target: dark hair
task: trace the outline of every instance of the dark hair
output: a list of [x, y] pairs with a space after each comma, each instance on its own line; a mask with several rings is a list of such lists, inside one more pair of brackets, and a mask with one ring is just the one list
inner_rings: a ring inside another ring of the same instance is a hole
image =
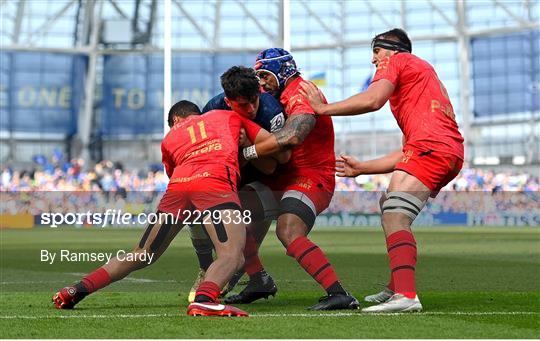
[[408, 52], [412, 52], [412, 44], [406, 32], [402, 29], [398, 28], [393, 29], [377, 35], [373, 38], [373, 42], [377, 39], [383, 38], [386, 39], [390, 40], [394, 40], [394, 39], [403, 44], [410, 51]]
[[168, 114], [168, 124], [171, 128], [174, 123], [173, 119], [175, 115], [183, 118], [192, 115], [200, 115], [201, 111], [197, 105], [191, 102], [186, 100], [182, 100], [173, 105], [170, 110]]
[[233, 66], [223, 73], [220, 79], [221, 81], [221, 85], [224, 91], [226, 97], [232, 100], [236, 100], [239, 96], [249, 100], [260, 94], [260, 89], [259, 80], [254, 69], [241, 66]]

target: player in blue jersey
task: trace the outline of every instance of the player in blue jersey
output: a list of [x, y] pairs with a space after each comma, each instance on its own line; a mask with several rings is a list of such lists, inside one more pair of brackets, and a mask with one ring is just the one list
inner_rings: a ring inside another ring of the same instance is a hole
[[[280, 102], [270, 94], [261, 92], [258, 79], [253, 69], [240, 66], [233, 66], [221, 76], [221, 84], [224, 92], [211, 99], [202, 110], [203, 113], [213, 110], [232, 110], [252, 120], [259, 125], [272, 133], [282, 128], [285, 122], [284, 110]], [[252, 212], [254, 222], [248, 230], [244, 255], [247, 259], [257, 250], [267, 232], [272, 220], [276, 218], [279, 208], [278, 204], [269, 188], [260, 181], [266, 175], [259, 170], [253, 164], [249, 163], [241, 168], [240, 192], [243, 208]], [[253, 264], [236, 274], [231, 280], [222, 294], [229, 292], [236, 284], [245, 271], [250, 277], [249, 285], [241, 293], [246, 301], [250, 301], [276, 294], [277, 288], [273, 280], [264, 270], [260, 262], [252, 262]], [[190, 230], [191, 238], [199, 261], [200, 271], [187, 299], [191, 302], [194, 298], [197, 287], [204, 278], [205, 272], [213, 261], [213, 246], [211, 241], [200, 226], [192, 226]]]
[[[202, 110], [203, 113], [213, 110], [233, 110], [249, 118], [266, 130], [270, 132], [274, 132], [280, 129], [284, 125], [285, 119], [283, 108], [280, 102], [268, 93], [261, 93], [256, 97], [250, 100], [242, 97], [235, 100], [229, 99], [224, 92], [212, 98], [205, 106]], [[234, 67], [229, 70], [237, 71], [238, 67]]]

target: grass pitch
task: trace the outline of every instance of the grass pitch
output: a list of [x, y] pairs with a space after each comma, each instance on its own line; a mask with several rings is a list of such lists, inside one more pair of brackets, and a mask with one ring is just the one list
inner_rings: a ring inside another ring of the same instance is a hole
[[[49, 299], [54, 292], [100, 265], [96, 263], [56, 262], [51, 265], [40, 261], [40, 249], [57, 252], [65, 248], [75, 252], [114, 252], [118, 249], [128, 250], [139, 240], [142, 230], [78, 229], [60, 228], [56, 229], [1, 230], [1, 292], [0, 337], [5, 338], [540, 338], [540, 230], [520, 228], [428, 228], [417, 229], [415, 234], [418, 244], [417, 286], [425, 312], [416, 314], [368, 315], [350, 311], [319, 313], [306, 311], [324, 293], [284, 250], [273, 233], [267, 236], [260, 254], [267, 270], [277, 281], [279, 292], [275, 298], [240, 307], [252, 314], [249, 318], [195, 318], [185, 316], [187, 293], [197, 272], [196, 259], [186, 232], [182, 231], [168, 250], [157, 263], [85, 299], [72, 311], [55, 310]], [[383, 234], [380, 230], [368, 229], [319, 230], [315, 229], [310, 236], [327, 254], [334, 265], [345, 287], [360, 299], [380, 289], [378, 283], [386, 283], [388, 272]]]

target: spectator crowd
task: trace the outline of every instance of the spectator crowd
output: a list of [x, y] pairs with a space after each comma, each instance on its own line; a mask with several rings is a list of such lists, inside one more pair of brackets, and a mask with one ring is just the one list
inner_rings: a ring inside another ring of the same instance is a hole
[[[0, 179], [0, 189], [2, 196], [2, 203], [0, 213], [19, 213], [23, 210], [29, 213], [36, 214], [47, 211], [70, 212], [103, 211], [108, 208], [122, 209], [133, 213], [153, 211], [161, 195], [167, 187], [168, 180], [160, 164], [152, 165], [143, 170], [126, 169], [120, 162], [102, 161], [91, 167], [86, 167], [82, 159], [75, 159], [68, 162], [64, 161], [61, 153], [56, 153], [48, 159], [42, 156], [34, 158], [34, 167], [28, 170], [17, 170], [6, 167], [1, 170]], [[427, 209], [433, 212], [468, 212], [472, 210], [485, 213], [501, 211], [516, 212], [538, 211], [540, 180], [539, 174], [532, 174], [518, 171], [499, 171], [470, 168], [464, 168], [458, 176], [442, 190], [435, 200], [430, 201]], [[386, 189], [390, 180], [390, 175], [362, 175], [355, 178], [336, 178], [336, 194], [327, 212], [335, 213], [345, 210], [352, 213], [380, 213], [378, 201], [382, 191]]]

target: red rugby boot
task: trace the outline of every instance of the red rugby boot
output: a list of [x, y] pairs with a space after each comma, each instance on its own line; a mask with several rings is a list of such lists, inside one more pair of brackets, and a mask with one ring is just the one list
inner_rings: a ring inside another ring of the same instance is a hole
[[209, 316], [242, 317], [247, 317], [248, 313], [242, 310], [232, 306], [217, 303], [205, 302], [197, 303], [199, 302], [195, 302], [188, 305], [187, 315], [192, 316]]
[[60, 291], [53, 295], [52, 300], [54, 304], [57, 309], [73, 309], [75, 305], [87, 295], [86, 293], [78, 293], [76, 287], [70, 286], [72, 287], [63, 287]]

